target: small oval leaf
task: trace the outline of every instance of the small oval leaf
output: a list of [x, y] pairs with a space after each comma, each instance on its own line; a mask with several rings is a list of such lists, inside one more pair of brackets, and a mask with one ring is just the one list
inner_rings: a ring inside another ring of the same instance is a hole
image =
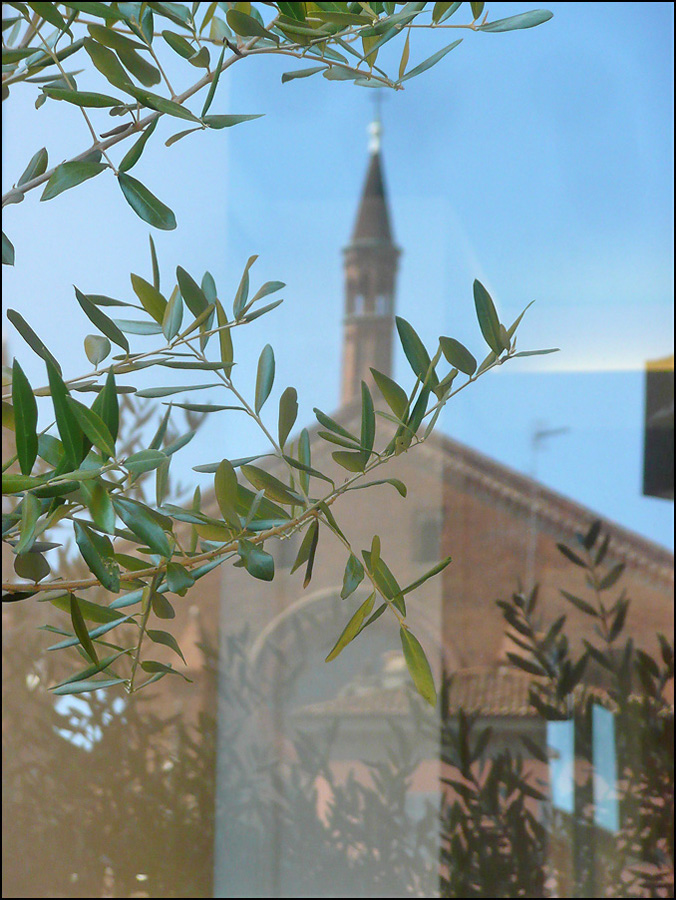
[[283, 448], [296, 420], [298, 412], [297, 390], [293, 387], [287, 387], [280, 397], [279, 406], [278, 430], [280, 447]]
[[409, 79], [415, 77], [433, 66], [462, 42], [462, 38], [455, 41], [446, 47], [438, 51], [434, 54], [412, 69], [398, 80], [400, 83]]
[[494, 33], [504, 32], [514, 30], [535, 27], [547, 21], [553, 17], [553, 13], [548, 10], [533, 10], [524, 13], [498, 20], [485, 24], [477, 26], [477, 30], [485, 32]]
[[117, 513], [130, 530], [153, 551], [165, 558], [171, 557], [171, 548], [167, 536], [159, 523], [151, 514], [150, 510], [139, 502], [124, 498], [116, 497], [113, 502]]
[[77, 299], [82, 309], [93, 324], [108, 338], [122, 348], [125, 352], [129, 353], [129, 344], [126, 338], [117, 325], [81, 292], [74, 286]]
[[435, 706], [437, 695], [431, 670], [423, 648], [417, 639], [407, 628], [401, 627], [400, 634], [405, 660], [413, 681], [419, 693], [430, 705]]
[[114, 552], [112, 544], [109, 538], [96, 532], [83, 523], [74, 520], [73, 525], [77, 544], [81, 554], [89, 569], [107, 590], [118, 592], [120, 588], [119, 567], [114, 558]]
[[159, 229], [166, 230], [172, 230], [176, 228], [176, 221], [173, 211], [159, 200], [139, 181], [126, 173], [121, 172], [118, 177], [119, 184], [126, 200], [141, 219]]
[[89, 440], [107, 456], [114, 456], [115, 449], [113, 440], [109, 430], [99, 415], [72, 397], [66, 396], [66, 402], [73, 413], [80, 427]]
[[274, 382], [275, 366], [274, 353], [271, 345], [267, 344], [261, 353], [258, 364], [255, 392], [255, 411], [258, 415], [270, 393]]
[[339, 654], [358, 634], [364, 621], [370, 614], [374, 605], [376, 595], [374, 591], [360, 606], [351, 618], [344, 629], [333, 648], [324, 661], [329, 662], [336, 658]]
[[177, 335], [181, 327], [183, 316], [183, 300], [180, 292], [176, 286], [165, 308], [162, 321], [162, 329], [165, 337], [169, 342]]
[[2, 234], [2, 264], [13, 266], [15, 261], [15, 251], [12, 243], [3, 231]]
[[90, 362], [96, 367], [100, 363], [107, 358], [111, 351], [111, 344], [107, 337], [99, 335], [86, 335], [84, 342], [85, 353]]
[[42, 201], [50, 200], [67, 190], [97, 175], [108, 167], [107, 163], [75, 161], [62, 163], [56, 168], [48, 181], [40, 199]]
[[236, 511], [238, 495], [238, 484], [236, 475], [233, 467], [229, 460], [223, 459], [216, 470], [214, 480], [214, 489], [218, 505], [224, 520], [234, 527], [238, 532], [241, 528], [241, 523]]
[[29, 476], [37, 456], [38, 450], [37, 422], [38, 418], [37, 403], [30, 384], [19, 364], [15, 358], [13, 365], [12, 374], [12, 398], [15, 427], [16, 450], [22, 474]]
[[499, 356], [504, 349], [503, 338], [500, 331], [500, 324], [492, 298], [481, 282], [475, 279], [473, 287], [476, 312], [480, 327], [485, 340], [493, 352]]
[[155, 321], [161, 325], [163, 322], [167, 301], [158, 289], [141, 277], [133, 273], [130, 276], [133, 289], [144, 308]]
[[470, 351], [465, 348], [463, 344], [453, 338], [447, 337], [440, 337], [439, 339], [443, 354], [449, 363], [460, 371], [471, 377], [477, 369], [477, 361]]
[[40, 176], [46, 171], [48, 162], [48, 154], [46, 148], [42, 148], [36, 152], [29, 162], [23, 173], [17, 182], [17, 187], [21, 186], [32, 179]]
[[370, 370], [377, 385], [386, 401], [399, 421], [404, 421], [408, 406], [408, 398], [406, 392], [394, 381], [386, 375], [371, 367]]
[[118, 168], [120, 172], [126, 172], [134, 166], [140, 158], [147, 142], [150, 136], [154, 131], [159, 118], [155, 118], [146, 128], [138, 139], [124, 156]]
[[7, 309], [7, 317], [34, 352], [46, 362], [48, 361], [55, 369], [61, 375], [61, 367], [42, 341], [18, 312], [12, 309]]

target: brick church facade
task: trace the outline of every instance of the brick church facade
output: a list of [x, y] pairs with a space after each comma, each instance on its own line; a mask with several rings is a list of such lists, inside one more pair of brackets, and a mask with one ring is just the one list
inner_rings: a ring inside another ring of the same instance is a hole
[[[560, 596], [560, 588], [585, 593], [584, 575], [564, 559], [555, 545], [574, 541], [599, 516], [582, 505], [444, 435], [435, 433], [424, 443], [390, 461], [382, 475], [403, 480], [409, 491], [405, 500], [389, 484], [353, 493], [335, 503], [336, 517], [349, 502], [349, 537], [356, 549], [368, 548], [373, 534], [380, 535], [383, 555], [401, 584], [412, 582], [439, 559], [450, 554], [453, 563], [408, 598], [409, 616], [417, 634], [430, 651], [438, 672], [501, 667], [505, 662], [504, 624], [494, 601], [509, 596], [518, 585], [540, 584], [541, 606], [549, 622], [565, 611], [569, 635], [579, 643], [589, 622]], [[303, 591], [301, 571], [289, 574], [302, 534], [267, 548], [276, 557], [275, 581], [267, 585], [232, 567], [219, 568], [198, 583], [200, 621], [212, 631], [216, 597], [220, 597], [220, 627], [223, 635], [248, 626], [252, 634], [252, 652], [258, 661], [270, 656], [269, 684], [278, 684], [286, 655], [296, 662], [301, 651], [317, 662], [297, 700], [315, 703], [381, 683], [401, 653], [397, 629], [388, 627], [385, 616], [336, 660], [326, 665], [322, 662], [345, 623], [365, 596], [362, 591], [342, 602], [339, 597], [346, 558], [344, 548], [329, 534], [321, 534], [312, 583]], [[377, 409], [384, 408], [369, 366], [391, 376], [397, 266], [401, 252], [394, 241], [387, 200], [378, 132], [375, 124], [368, 167], [351, 241], [344, 252], [345, 302], [341, 405], [331, 416], [348, 429], [359, 432], [361, 380], [371, 387]], [[611, 537], [607, 560], [627, 564], [623, 585], [632, 601], [626, 628], [639, 646], [655, 651], [656, 633], [673, 634], [673, 553], [611, 522], [603, 522]], [[318, 437], [316, 424], [308, 427], [314, 463], [339, 483], [346, 475], [330, 458], [335, 447]], [[394, 427], [378, 417], [376, 446], [389, 440]], [[205, 503], [205, 511], [218, 515], [214, 499]], [[273, 461], [269, 470], [284, 477]]]
[[[566, 631], [576, 652], [589, 634], [589, 620], [562, 597], [561, 588], [586, 597], [584, 573], [564, 559], [556, 544], [574, 542], [598, 517], [592, 510], [444, 435], [433, 433], [425, 442], [389, 461], [381, 477], [399, 478], [409, 488], [405, 500], [388, 484], [342, 497], [333, 507], [338, 522], [344, 523], [355, 552], [369, 548], [373, 534], [380, 535], [383, 556], [401, 585], [414, 581], [440, 559], [450, 555], [453, 561], [441, 574], [407, 596], [407, 620], [427, 651], [438, 684], [443, 672], [453, 674], [448, 713], [462, 709], [494, 727], [496, 746], [515, 746], [524, 734], [547, 747], [546, 729], [527, 699], [530, 677], [510, 664], [506, 653], [513, 648], [495, 600], [508, 598], [518, 585], [539, 587], [544, 629], [565, 612]], [[276, 557], [275, 581], [266, 585], [231, 567], [211, 573], [197, 588], [202, 597], [220, 595], [220, 646], [246, 627], [250, 636], [249, 657], [269, 715], [263, 730], [275, 735], [280, 759], [286, 753], [284, 740], [298, 732], [320, 736], [331, 724], [338, 727], [330, 758], [334, 773], [369, 778], [360, 761], [385, 762], [391, 723], [413, 738], [421, 761], [411, 781], [411, 797], [438, 798], [442, 771], [438, 750], [441, 721], [430, 714], [431, 730], [423, 737], [410, 710], [411, 690], [396, 623], [385, 614], [327, 665], [324, 660], [343, 628], [369, 591], [363, 586], [345, 600], [340, 597], [346, 550], [331, 534], [321, 532], [311, 584], [303, 590], [303, 570], [289, 574], [302, 534], [266, 548]], [[396, 279], [400, 250], [393, 239], [377, 128], [351, 240], [344, 252], [345, 293], [341, 403], [331, 417], [353, 433], [360, 433], [361, 380], [370, 385], [377, 409], [385, 408], [369, 368], [392, 375]], [[610, 537], [607, 564], [626, 563], [623, 586], [631, 600], [626, 629], [637, 645], [655, 653], [658, 633], [673, 635], [673, 554], [612, 522], [603, 522]], [[330, 457], [335, 446], [321, 439], [317, 424], [308, 426], [313, 465], [340, 483], [346, 474]], [[228, 842], [217, 824], [215, 875], [223, 896], [236, 896], [237, 867], [218, 860], [218, 848]], [[281, 821], [270, 825], [279, 859], [283, 858], [290, 835]], [[379, 416], [376, 449], [388, 443], [395, 427]], [[286, 473], [273, 461], [268, 469], [283, 480]], [[217, 810], [226, 799], [217, 792]], [[208, 512], [219, 515], [214, 500]]]
[[[508, 598], [520, 582], [528, 589], [538, 583], [545, 626], [565, 612], [567, 633], [577, 649], [588, 632], [588, 620], [561, 597], [560, 588], [585, 596], [584, 573], [567, 563], [555, 546], [585, 532], [598, 515], [580, 504], [442, 434], [433, 434], [425, 443], [389, 461], [381, 476], [403, 480], [409, 491], [405, 499], [388, 483], [338, 499], [333, 510], [357, 551], [369, 547], [374, 533], [381, 537], [382, 555], [401, 584], [411, 583], [441, 558], [451, 555], [451, 565], [407, 598], [409, 623], [428, 653], [437, 682], [444, 671], [456, 675], [451, 704], [500, 725], [505, 735], [536, 725], [528, 700], [528, 680], [508, 662], [503, 620], [495, 600]], [[195, 721], [200, 708], [220, 717], [224, 684], [205, 673], [200, 643], [204, 636], [224, 651], [229, 639], [246, 632], [248, 657], [267, 710], [264, 730], [277, 736], [280, 755], [285, 752], [284, 738], [300, 728], [310, 732], [339, 721], [341, 728], [332, 759], [337, 770], [363, 759], [379, 760], [388, 723], [415, 728], [409, 714], [410, 685], [396, 625], [386, 614], [329, 664], [323, 661], [351, 615], [367, 595], [363, 586], [344, 601], [340, 594], [347, 552], [331, 534], [321, 532], [312, 582], [303, 590], [303, 571], [289, 573], [303, 534], [272, 543], [266, 549], [275, 556], [276, 574], [271, 584], [256, 580], [241, 570], [224, 564], [203, 577], [185, 597], [175, 599], [176, 618], [170, 627], [184, 652], [191, 684], [169, 677], [157, 683], [157, 711]], [[373, 131], [368, 168], [350, 243], [344, 252], [345, 306], [340, 407], [330, 415], [347, 429], [359, 432], [361, 380], [370, 384], [377, 409], [383, 405], [369, 366], [392, 375], [396, 279], [401, 252], [394, 240], [387, 199], [378, 130]], [[611, 522], [603, 523], [610, 536], [608, 560], [627, 564], [622, 584], [632, 601], [626, 629], [637, 645], [655, 653], [657, 632], [673, 636], [673, 553]], [[421, 763], [412, 788], [426, 794], [438, 789], [439, 767], [436, 742], [420, 740]], [[330, 456], [335, 447], [320, 438], [317, 424], [308, 425], [313, 465], [339, 482], [346, 476]], [[218, 790], [215, 862], [217, 896], [233, 896], [232, 872], [219, 857]], [[395, 427], [378, 416], [377, 448], [389, 442]], [[203, 512], [220, 516], [214, 496], [205, 498]], [[284, 853], [284, 829], [279, 824], [277, 853]], [[284, 473], [272, 462], [268, 469], [283, 479]], [[176, 660], [158, 648], [157, 659]]]

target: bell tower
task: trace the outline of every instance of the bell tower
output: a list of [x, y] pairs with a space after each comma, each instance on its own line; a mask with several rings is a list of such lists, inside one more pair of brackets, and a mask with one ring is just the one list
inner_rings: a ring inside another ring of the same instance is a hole
[[370, 158], [357, 216], [350, 243], [344, 250], [345, 300], [341, 406], [345, 406], [361, 395], [361, 380], [366, 381], [370, 387], [374, 383], [369, 369], [370, 365], [387, 375], [391, 375], [396, 273], [400, 251], [393, 240], [384, 181], [380, 147], [382, 128], [377, 117], [369, 126], [370, 137], [369, 146]]

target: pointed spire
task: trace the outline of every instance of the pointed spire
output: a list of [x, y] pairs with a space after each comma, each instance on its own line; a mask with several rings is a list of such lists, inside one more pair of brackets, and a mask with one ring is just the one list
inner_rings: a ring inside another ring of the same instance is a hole
[[345, 286], [345, 308], [341, 404], [346, 405], [361, 399], [361, 381], [373, 386], [371, 366], [389, 377], [392, 367], [392, 352], [396, 275], [400, 250], [393, 241], [382, 169], [380, 142], [382, 129], [377, 113], [369, 127], [370, 140], [369, 144], [370, 158], [355, 225], [350, 243], [344, 250]]
[[380, 152], [382, 129], [379, 113], [368, 126], [370, 160], [356, 221], [352, 236], [352, 244], [368, 243], [393, 244]]

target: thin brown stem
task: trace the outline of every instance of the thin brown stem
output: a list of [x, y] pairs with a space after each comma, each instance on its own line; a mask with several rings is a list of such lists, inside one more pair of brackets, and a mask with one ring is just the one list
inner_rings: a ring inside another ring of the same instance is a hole
[[[300, 59], [309, 59], [306, 55], [308, 47], [297, 44], [291, 44], [285, 48], [277, 47], [256, 47], [259, 38], [255, 37], [237, 49], [233, 49], [233, 55], [224, 61], [220, 69], [221, 73], [238, 60], [250, 55], [270, 54], [291, 56]], [[104, 140], [99, 139], [83, 110], [94, 139], [93, 146], [71, 158], [70, 162], [80, 161], [97, 149], [105, 155], [105, 151], [148, 125], [164, 113], [156, 111], [143, 118], [138, 119], [136, 129], [115, 134]], [[175, 102], [182, 104], [212, 81], [216, 74], [215, 70], [207, 73], [193, 85], [176, 96], [165, 74], [165, 80]], [[379, 76], [350, 65], [345, 66], [355, 72], [355, 77], [368, 77], [388, 87], [401, 90], [402, 87], [388, 79], [385, 73], [375, 67], [382, 74]], [[53, 167], [42, 174], [24, 183], [21, 187], [21, 193], [25, 194], [49, 180], [57, 167]], [[16, 192], [14, 188], [3, 195], [2, 203], [3, 207]], [[336, 64], [332, 61], [317, 57], [317, 62], [325, 64], [328, 69]], [[312, 41], [309, 46], [322, 42], [326, 36]], [[78, 18], [76, 21], [86, 24], [86, 20]], [[155, 61], [160, 65], [151, 47]], [[108, 161], [115, 172], [115, 167]], [[199, 40], [208, 40], [203, 37]]]
[[34, 13], [27, 25], [27, 29], [21, 40], [17, 46], [18, 49], [25, 49], [28, 45], [37, 31], [37, 25], [41, 18], [38, 13]]
[[156, 54], [152, 45], [148, 45], [148, 49], [156, 64], [160, 73], [166, 84], [168, 90], [169, 90], [172, 100], [176, 100], [176, 94]]
[[[184, 337], [179, 336], [162, 348], [148, 351], [134, 355], [132, 362], [128, 360], [123, 360], [113, 366], [114, 374], [124, 374], [133, 370], [133, 362], [157, 355], [164, 354], [181, 345], [188, 344], [192, 338]], [[89, 379], [99, 377], [105, 373], [94, 370], [89, 373], [63, 381], [67, 386], [85, 382]], [[231, 322], [217, 328], [204, 332], [203, 336], [210, 336], [222, 330], [236, 327], [247, 323], [241, 321]], [[37, 396], [47, 396], [51, 393], [48, 385], [33, 389], [33, 393]], [[12, 398], [11, 390], [2, 395], [3, 401]]]
[[[388, 607], [398, 620], [400, 626], [404, 628], [408, 627], [405, 622], [405, 618], [398, 611], [391, 600], [380, 593], [374, 577], [367, 567], [363, 567], [365, 572], [371, 582], [374, 591], [382, 596]], [[342, 534], [335, 530], [329, 521], [323, 519], [331, 532], [343, 545], [351, 555], [355, 555], [349, 541]]]
[[[364, 471], [355, 474], [333, 490], [327, 496], [316, 501], [299, 515], [280, 525], [248, 538], [253, 544], [259, 544], [270, 538], [282, 535], [296, 528], [306, 520], [319, 514], [323, 505], [330, 507], [336, 500], [350, 489], [353, 484], [386, 462], [389, 457], [380, 457], [365, 467]], [[8, 582], [3, 582], [2, 589], [11, 593], [26, 591], [43, 592], [58, 590], [83, 590], [101, 585], [96, 577], [71, 581], [55, 581], [37, 584]], [[239, 537], [219, 547], [198, 554], [182, 556], [174, 559], [189, 569], [222, 556], [236, 552]], [[120, 574], [120, 582], [125, 582], [154, 576], [165, 571], [168, 561], [142, 570]]]
[[[45, 50], [51, 57], [71, 90], [75, 90], [75, 85], [71, 78], [64, 69], [54, 50], [47, 44], [39, 30], [39, 25], [35, 30], [43, 45]], [[99, 142], [99, 138], [94, 128], [88, 115], [83, 107], [79, 107], [92, 136], [94, 146]], [[117, 170], [109, 156], [103, 150], [101, 151], [114, 173], [117, 174]], [[87, 152], [91, 153], [91, 149]]]
[[[132, 131], [127, 131], [114, 135], [105, 140], [98, 140], [92, 147], [73, 157], [69, 161], [79, 161], [91, 154], [92, 150], [99, 150], [103, 153], [108, 149], [129, 137]], [[182, 104], [204, 87], [215, 77], [215, 71], [204, 75], [201, 79], [181, 94], [174, 97], [175, 102]], [[26, 182], [21, 186], [20, 191], [25, 194], [49, 180], [57, 167], [53, 167], [41, 175]], [[156, 111], [139, 120], [137, 130], [144, 128], [163, 114]], [[242, 57], [234, 55], [225, 60], [221, 68], [221, 72], [230, 67], [235, 62]], [[3, 206], [16, 190], [12, 189], [3, 196], [2, 200]]]
[[160, 577], [159, 573], [153, 577], [151, 584], [144, 590], [144, 606], [142, 612], [142, 617], [140, 625], [140, 632], [135, 652], [129, 681], [128, 690], [130, 694], [134, 692], [134, 682], [136, 673], [140, 660], [141, 649], [144, 637], [146, 632], [148, 620], [152, 609], [152, 595], [156, 590], [159, 583]]

